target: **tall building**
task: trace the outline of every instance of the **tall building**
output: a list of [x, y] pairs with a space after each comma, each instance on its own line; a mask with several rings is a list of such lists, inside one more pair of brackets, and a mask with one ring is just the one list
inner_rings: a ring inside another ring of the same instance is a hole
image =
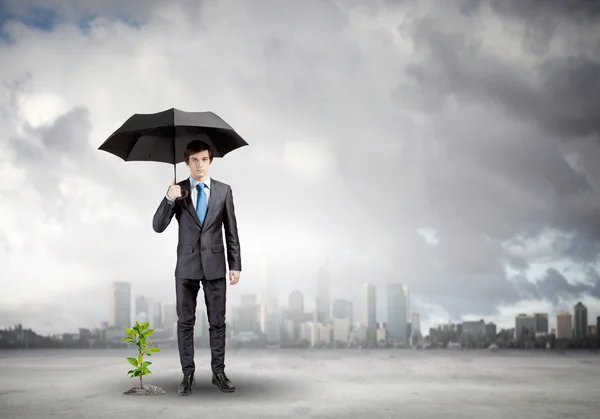
[[261, 306], [268, 312], [274, 311], [278, 309], [277, 288], [277, 282], [273, 276], [268, 272], [268, 263], [266, 257], [263, 259], [262, 266], [263, 292]]
[[260, 333], [260, 307], [257, 301], [256, 295], [252, 294], [241, 295], [241, 305], [233, 307], [233, 322], [232, 327], [236, 334], [243, 333]]
[[588, 317], [587, 308], [579, 301], [574, 307], [574, 327], [573, 334], [575, 338], [584, 338], [587, 334], [587, 329]]
[[262, 274], [264, 287], [263, 294], [262, 303], [260, 304], [259, 315], [260, 330], [264, 335], [268, 344], [272, 344], [281, 341], [281, 332], [283, 324], [283, 313], [278, 309], [277, 288], [277, 284], [273, 277], [269, 274], [266, 256], [263, 260], [263, 270]]
[[533, 340], [535, 337], [535, 320], [534, 316], [529, 315], [521, 313], [516, 317], [515, 322], [515, 340], [519, 341], [524, 339], [527, 340]]
[[489, 322], [491, 323], [486, 324], [485, 327], [486, 333], [485, 331], [486, 337], [486, 338], [492, 341], [495, 341], [497, 334], [497, 328], [496, 324]]
[[142, 295], [140, 295], [135, 298], [135, 321], [144, 321], [148, 319], [149, 305], [148, 298]]
[[420, 314], [418, 313], [412, 313], [411, 316], [411, 335], [413, 338], [420, 339], [421, 335]]
[[572, 317], [570, 313], [565, 311], [562, 311], [556, 314], [556, 339], [571, 339], [573, 335], [572, 328]]
[[163, 328], [164, 326], [163, 315], [162, 302], [157, 300], [155, 300], [152, 305], [151, 316], [151, 320], [154, 324], [154, 328]]
[[386, 323], [385, 322], [383, 323], [379, 323], [377, 327], [376, 334], [376, 340], [378, 344], [384, 344], [389, 342], [390, 341], [388, 328], [387, 327]]
[[484, 339], [486, 334], [486, 326], [484, 320], [480, 319], [479, 321], [464, 321], [462, 324], [463, 328], [462, 329], [462, 334], [470, 336], [474, 340]]
[[389, 340], [393, 342], [405, 342], [407, 338], [407, 303], [407, 296], [408, 290], [403, 284], [397, 283], [388, 284], [388, 315], [387, 328]]
[[316, 296], [316, 302], [315, 319], [317, 323], [327, 324], [330, 323], [331, 317], [330, 285], [330, 258], [327, 258], [326, 263], [317, 271]]
[[549, 328], [548, 313], [534, 313], [535, 325], [535, 333], [538, 334], [548, 334]]
[[289, 295], [289, 311], [294, 314], [304, 314], [304, 298], [302, 292], [298, 290], [293, 290]]
[[371, 284], [365, 284], [361, 291], [361, 316], [360, 323], [366, 327], [367, 341], [371, 343], [376, 343], [376, 337], [377, 327], [376, 318], [376, 288]]
[[408, 323], [411, 323], [411, 310], [410, 295], [410, 291], [408, 285], [404, 284], [403, 284], [402, 288], [405, 296], [406, 302], [406, 318]]
[[[163, 327], [168, 331], [168, 336], [172, 338], [176, 337], [177, 323], [177, 315], [176, 308], [175, 304], [165, 304], [163, 307], [164, 311], [163, 318]], [[198, 318], [197, 321], [198, 324]]]
[[151, 328], [163, 328], [162, 303], [159, 301], [141, 295], [136, 297], [135, 302], [135, 321], [148, 321]]
[[132, 326], [131, 319], [131, 283], [127, 282], [117, 282], [112, 283], [110, 295], [110, 301], [109, 326], [113, 328], [122, 329]]
[[334, 342], [341, 343], [342, 345], [346, 345], [350, 338], [351, 322], [349, 318], [338, 318], [334, 315], [332, 321], [333, 334], [333, 338]]
[[264, 335], [268, 344], [274, 344], [280, 342], [282, 337], [283, 321], [283, 314], [278, 309], [262, 306], [260, 316], [260, 323], [261, 331]]
[[349, 319], [351, 324], [353, 321], [353, 306], [352, 302], [342, 299], [338, 299], [333, 302], [332, 309], [332, 317], [339, 319]]
[[[299, 339], [299, 324], [306, 321], [314, 321], [314, 314], [308, 313], [305, 312], [304, 297], [301, 291], [297, 290], [293, 290], [289, 295], [288, 300], [289, 310], [282, 312], [285, 319], [284, 323], [284, 328], [290, 329], [286, 333], [289, 339], [292, 335]], [[292, 329], [294, 329], [293, 334]]]

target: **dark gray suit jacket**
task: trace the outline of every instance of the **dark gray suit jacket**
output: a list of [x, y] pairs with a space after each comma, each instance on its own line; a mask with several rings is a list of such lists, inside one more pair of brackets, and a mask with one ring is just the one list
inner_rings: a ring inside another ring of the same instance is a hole
[[[241, 262], [240, 247], [231, 186], [211, 178], [211, 187], [207, 215], [202, 226], [191, 200], [191, 193], [184, 199], [178, 199], [171, 203], [165, 196], [156, 211], [153, 218], [153, 229], [158, 233], [163, 232], [168, 226], [173, 216], [178, 220], [179, 228], [175, 277], [191, 279], [218, 279], [226, 276], [225, 252], [222, 233], [224, 226], [227, 251], [227, 258], [230, 271], [241, 271]], [[182, 195], [190, 191], [190, 183], [188, 178], [176, 184], [181, 185]]]

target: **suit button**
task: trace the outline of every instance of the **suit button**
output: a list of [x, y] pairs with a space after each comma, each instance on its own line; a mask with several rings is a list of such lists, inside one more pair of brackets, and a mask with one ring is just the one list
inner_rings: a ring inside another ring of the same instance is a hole
[[205, 251], [206, 249], [207, 248], [203, 247], [202, 246], [201, 251]]

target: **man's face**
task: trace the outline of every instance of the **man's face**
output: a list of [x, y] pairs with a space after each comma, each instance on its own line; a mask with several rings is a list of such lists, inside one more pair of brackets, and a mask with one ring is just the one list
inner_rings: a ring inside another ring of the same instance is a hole
[[187, 165], [190, 169], [190, 173], [194, 178], [198, 179], [206, 177], [208, 174], [209, 167], [211, 163], [208, 150], [205, 150], [198, 153], [190, 155]]

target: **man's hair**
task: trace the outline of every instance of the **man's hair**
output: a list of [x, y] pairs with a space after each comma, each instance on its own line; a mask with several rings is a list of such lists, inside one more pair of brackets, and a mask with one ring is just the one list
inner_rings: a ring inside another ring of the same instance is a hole
[[209, 154], [209, 160], [212, 164], [213, 158], [213, 152], [210, 146], [206, 142], [199, 140], [192, 140], [186, 147], [184, 154], [184, 159], [186, 164], [189, 164], [189, 157], [194, 154], [207, 150], [208, 150]]

